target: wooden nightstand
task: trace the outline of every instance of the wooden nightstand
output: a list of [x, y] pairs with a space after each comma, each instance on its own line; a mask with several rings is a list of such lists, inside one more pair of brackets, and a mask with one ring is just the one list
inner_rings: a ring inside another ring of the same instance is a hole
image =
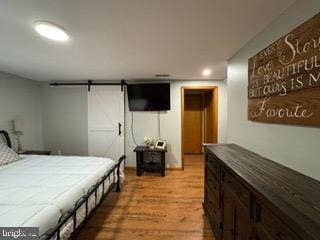
[[[156, 149], [158, 148], [150, 149], [149, 147], [143, 146], [137, 146], [134, 150], [135, 153], [136, 151], [136, 170], [137, 176], [141, 176], [144, 171], [145, 170], [158, 171], [160, 172], [162, 177], [166, 176], [165, 175], [165, 153], [167, 152], [167, 148], [163, 149]], [[149, 152], [153, 153], [161, 155], [160, 156], [160, 162], [158, 163], [150, 162], [148, 163], [144, 161], [144, 153], [147, 153], [145, 152]]]
[[20, 154], [29, 155], [51, 155], [51, 151], [41, 150], [26, 150], [21, 152], [20, 153]]

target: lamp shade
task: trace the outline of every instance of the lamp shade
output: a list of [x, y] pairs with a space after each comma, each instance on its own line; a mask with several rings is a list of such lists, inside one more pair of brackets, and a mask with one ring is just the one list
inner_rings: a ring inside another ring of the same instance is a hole
[[13, 132], [18, 132], [22, 133], [24, 129], [23, 128], [24, 123], [23, 125], [23, 119], [14, 119], [12, 120]]

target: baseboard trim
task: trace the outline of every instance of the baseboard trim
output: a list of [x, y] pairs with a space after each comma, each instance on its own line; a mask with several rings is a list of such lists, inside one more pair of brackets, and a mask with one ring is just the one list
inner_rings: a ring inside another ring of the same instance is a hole
[[166, 168], [166, 170], [173, 171], [183, 171], [183, 168], [181, 167], [171, 167], [173, 168], [169, 167], [171, 168]]
[[[183, 171], [183, 168], [181, 167], [168, 167], [170, 168], [166, 168], [166, 170], [171, 171]], [[136, 170], [136, 167], [128, 166], [126, 166], [125, 169], [128, 170]]]
[[128, 170], [136, 170], [136, 167], [126, 166], [125, 169]]

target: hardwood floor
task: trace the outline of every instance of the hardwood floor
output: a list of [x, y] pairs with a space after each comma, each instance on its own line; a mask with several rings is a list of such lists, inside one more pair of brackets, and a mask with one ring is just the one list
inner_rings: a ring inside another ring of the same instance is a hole
[[174, 239], [193, 240], [214, 239], [203, 212], [202, 206], [203, 198], [203, 160], [201, 155], [187, 155], [185, 158], [185, 171], [166, 171], [166, 176], [162, 179], [158, 173], [145, 173], [141, 176], [137, 177], [134, 170], [126, 170], [126, 179], [125, 184], [121, 193], [111, 193], [108, 197], [96, 211], [79, 234], [77, 240], [90, 239], [123, 240], [169, 240]]

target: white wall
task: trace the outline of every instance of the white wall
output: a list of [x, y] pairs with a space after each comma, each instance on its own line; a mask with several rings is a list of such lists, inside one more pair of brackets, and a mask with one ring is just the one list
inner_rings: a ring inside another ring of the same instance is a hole
[[[166, 112], [162, 112], [160, 117], [161, 119], [161, 138], [167, 140], [168, 148], [168, 152], [166, 156], [166, 162], [168, 167], [175, 168], [181, 167], [181, 86], [189, 86], [193, 85], [202, 86], [218, 86], [219, 101], [218, 112], [219, 110], [218, 129], [218, 139], [219, 143], [226, 142], [227, 112], [227, 89], [225, 81], [171, 81], [171, 110]], [[144, 136], [150, 136], [155, 139], [158, 135], [157, 120], [157, 112], [134, 112], [134, 131], [136, 140], [138, 144], [143, 143]], [[131, 124], [131, 113], [128, 109], [127, 98], [126, 99], [126, 131], [125, 131], [127, 163], [128, 166], [135, 166], [135, 154], [132, 152], [135, 147], [133, 142], [130, 130]]]
[[[21, 138], [23, 149], [34, 150], [42, 149], [42, 131], [41, 108], [40, 87], [37, 82], [26, 79], [13, 75], [1, 72], [0, 73], [0, 129], [5, 130], [12, 134], [12, 126], [10, 122], [13, 118], [20, 118], [24, 120], [24, 134]], [[13, 142], [15, 148], [16, 146], [16, 139], [14, 135], [10, 134], [11, 139]]]
[[88, 155], [88, 145], [87, 102], [87, 88], [83, 87], [50, 87], [48, 83], [42, 83], [42, 102], [43, 130], [43, 136], [44, 148], [50, 150], [55, 154], [60, 150], [63, 155]]
[[320, 180], [320, 163], [319, 159], [320, 153], [320, 149], [319, 145], [320, 139], [320, 128], [274, 124], [269, 124], [253, 122], [247, 120], [247, 104], [248, 58], [249, 58], [308, 19], [320, 11], [320, 0], [299, 0], [288, 9], [266, 29], [244, 46], [234, 57], [230, 59], [228, 66], [228, 125], [227, 138], [228, 142], [233, 142], [259, 153], [264, 156], [310, 176]]

